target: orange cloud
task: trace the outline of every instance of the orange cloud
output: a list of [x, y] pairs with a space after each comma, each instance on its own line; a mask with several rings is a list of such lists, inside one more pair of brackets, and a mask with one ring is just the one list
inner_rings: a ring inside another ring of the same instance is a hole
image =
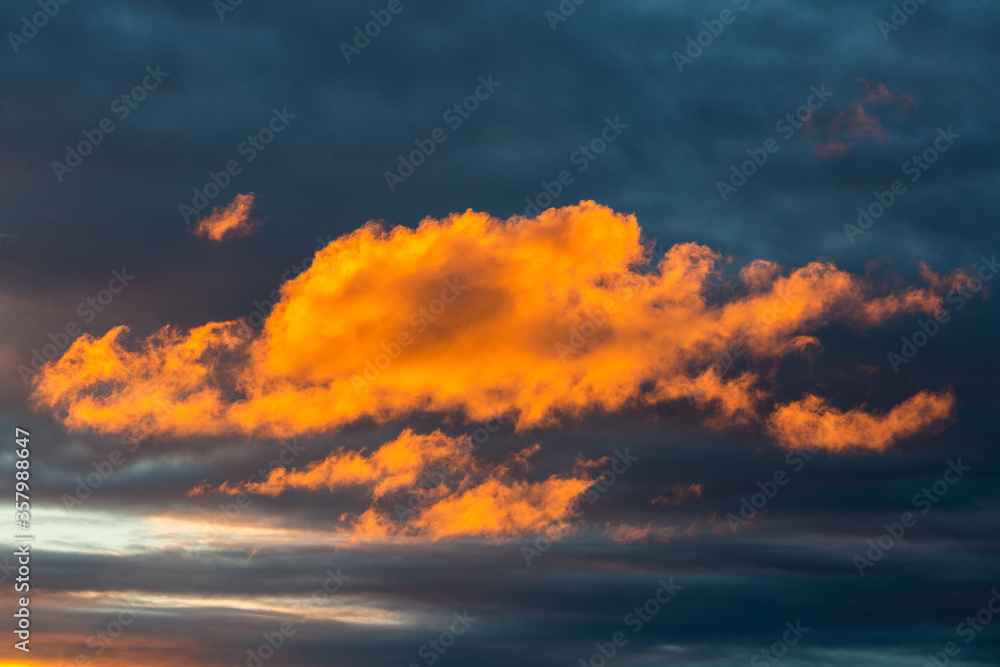
[[[602, 411], [687, 398], [710, 409], [721, 423], [753, 420], [765, 395], [752, 368], [819, 346], [814, 332], [835, 321], [866, 329], [900, 314], [935, 313], [943, 303], [936, 291], [910, 288], [879, 296], [872, 285], [821, 260], [790, 271], [769, 262], [753, 262], [735, 278], [722, 274], [719, 254], [692, 242], [673, 246], [651, 271], [647, 265], [651, 248], [635, 219], [589, 201], [576, 206], [549, 210], [532, 219], [517, 217], [505, 221], [470, 211], [441, 220], [425, 219], [417, 229], [368, 225], [320, 249], [308, 270], [281, 286], [281, 298], [257, 336], [238, 321], [213, 322], [184, 333], [168, 327], [143, 341], [129, 344], [125, 327], [115, 328], [102, 337], [80, 336], [61, 359], [49, 363], [32, 386], [35, 406], [55, 412], [69, 428], [118, 433], [142, 422], [149, 432], [173, 437], [247, 433], [284, 437], [330, 431], [365, 418], [382, 422], [421, 412], [458, 413], [473, 421], [508, 412], [521, 430]], [[716, 362], [737, 347], [751, 368], [733, 376]]]
[[488, 479], [459, 493], [447, 497], [433, 504], [410, 521], [411, 530], [433, 539], [482, 536], [498, 540], [531, 534], [543, 531], [551, 537], [568, 531], [572, 505], [591, 484], [590, 480], [553, 476], [541, 482], [508, 481], [501, 479]]
[[920, 276], [936, 293], [945, 294], [967, 287], [972, 284], [973, 275], [968, 271], [959, 269], [943, 275], [936, 273], [926, 262], [920, 261], [918, 265]]
[[215, 243], [219, 243], [228, 238], [238, 238], [246, 236], [253, 232], [260, 226], [260, 222], [249, 217], [255, 198], [255, 193], [251, 192], [244, 194], [238, 194], [234, 200], [227, 206], [223, 208], [219, 207], [213, 208], [210, 215], [198, 221], [192, 229], [192, 233], [201, 238], [207, 238]]
[[233, 485], [224, 484], [218, 490], [232, 494], [245, 492], [276, 496], [287, 490], [336, 490], [355, 486], [372, 485], [374, 498], [379, 498], [385, 494], [416, 486], [421, 474], [456, 460], [460, 462], [471, 452], [472, 442], [468, 436], [454, 440], [437, 431], [429, 435], [417, 435], [408, 428], [395, 440], [382, 446], [371, 454], [342, 449], [329, 455], [325, 460], [311, 464], [304, 470], [299, 471], [280, 468], [271, 471], [266, 480], [254, 483]]
[[923, 391], [884, 413], [869, 413], [864, 410], [864, 406], [846, 411], [841, 411], [831, 406], [824, 399], [810, 394], [801, 400], [778, 407], [769, 419], [769, 430], [779, 443], [788, 449], [819, 448], [836, 452], [854, 449], [867, 449], [882, 451], [904, 438], [926, 431], [938, 430], [954, 416], [955, 396], [950, 389], [938, 393]]
[[[531, 483], [509, 479], [510, 468], [526, 466], [528, 457], [537, 451], [537, 445], [512, 454], [509, 461], [484, 472], [471, 458], [472, 442], [468, 436], [451, 438], [437, 431], [429, 435], [417, 435], [408, 428], [397, 438], [369, 454], [340, 450], [302, 470], [274, 469], [264, 481], [248, 484], [224, 484], [216, 490], [227, 494], [254, 493], [275, 496], [289, 490], [331, 491], [349, 487], [368, 487], [372, 504], [364, 513], [352, 519], [347, 513], [340, 518], [349, 521], [351, 535], [356, 540], [375, 540], [412, 537], [434, 540], [459, 537], [480, 537], [501, 540], [544, 531], [552, 536], [568, 531], [572, 505], [592, 483], [588, 470], [597, 462], [579, 462], [570, 476], [553, 476], [544, 481]], [[207, 489], [201, 486], [194, 493], [204, 493]]]

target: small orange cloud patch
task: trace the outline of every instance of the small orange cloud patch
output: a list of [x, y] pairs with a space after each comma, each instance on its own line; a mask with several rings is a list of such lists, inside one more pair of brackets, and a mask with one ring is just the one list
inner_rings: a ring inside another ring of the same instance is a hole
[[213, 208], [210, 215], [196, 222], [191, 232], [197, 236], [218, 243], [230, 238], [238, 238], [246, 236], [254, 232], [261, 225], [260, 221], [249, 218], [255, 199], [255, 194], [251, 192], [244, 194], [238, 194], [234, 200], [227, 206]]
[[851, 101], [833, 117], [825, 131], [830, 136], [827, 141], [814, 143], [813, 152], [816, 157], [825, 161], [830, 161], [844, 157], [854, 145], [855, 140], [872, 140], [883, 143], [888, 137], [881, 116], [872, 113], [872, 106], [879, 105], [883, 107], [891, 104], [899, 106], [901, 115], [905, 116], [906, 112], [917, 104], [917, 98], [909, 93], [894, 94], [884, 83], [870, 81], [858, 76], [858, 81], [865, 87], [864, 98]]
[[791, 449], [811, 447], [837, 452], [854, 449], [884, 450], [902, 439], [924, 432], [940, 430], [953, 416], [956, 396], [950, 389], [936, 393], [922, 391], [886, 412], [880, 413], [868, 413], [861, 407], [842, 412], [823, 399], [811, 394], [801, 400], [778, 407], [769, 419], [769, 431], [782, 446]]
[[540, 482], [513, 481], [501, 478], [490, 478], [467, 489], [438, 501], [412, 519], [412, 530], [434, 539], [483, 536], [494, 539], [502, 539], [544, 531], [550, 538], [568, 531], [572, 505], [591, 484], [590, 480], [553, 476]]
[[678, 505], [689, 499], [696, 499], [701, 500], [703, 493], [703, 488], [701, 484], [674, 484], [664, 488], [662, 493], [656, 497], [652, 499], [651, 504]]

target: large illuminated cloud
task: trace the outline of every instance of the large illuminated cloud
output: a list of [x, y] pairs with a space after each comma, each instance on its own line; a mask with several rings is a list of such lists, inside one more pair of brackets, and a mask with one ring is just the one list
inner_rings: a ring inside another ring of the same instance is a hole
[[[153, 433], [171, 436], [234, 434], [289, 436], [330, 431], [364, 418], [384, 421], [427, 412], [455, 413], [477, 421], [500, 413], [513, 414], [519, 430], [638, 405], [685, 400], [709, 408], [714, 423], [752, 422], [768, 411], [758, 375], [779, 360], [820, 345], [816, 333], [833, 321], [863, 330], [902, 314], [933, 313], [942, 306], [941, 279], [929, 289], [906, 288], [878, 295], [868, 282], [821, 260], [790, 271], [764, 260], [753, 261], [733, 277], [722, 274], [720, 255], [703, 245], [675, 244], [655, 266], [650, 266], [650, 245], [635, 219], [591, 202], [549, 210], [532, 219], [501, 220], [470, 211], [440, 220], [426, 219], [415, 229], [369, 225], [320, 249], [308, 270], [281, 286], [281, 298], [257, 336], [239, 321], [210, 323], [187, 332], [167, 328], [145, 340], [129, 344], [125, 328], [115, 328], [99, 339], [85, 335], [35, 379], [35, 405], [55, 412], [68, 427], [118, 433], [140, 423]], [[738, 374], [728, 367], [735, 358], [743, 364]]]

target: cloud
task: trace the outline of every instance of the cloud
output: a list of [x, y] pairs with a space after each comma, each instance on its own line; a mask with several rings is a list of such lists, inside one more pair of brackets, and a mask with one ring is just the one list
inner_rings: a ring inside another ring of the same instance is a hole
[[828, 141], [814, 143], [813, 154], [821, 160], [830, 161], [843, 157], [854, 145], [854, 140], [862, 140], [869, 139], [881, 142], [887, 139], [887, 132], [880, 117], [871, 113], [871, 107], [876, 104], [883, 106], [897, 103], [901, 105], [901, 115], [905, 115], [908, 110], [916, 106], [917, 102], [916, 96], [906, 92], [899, 95], [893, 94], [884, 83], [871, 81], [859, 76], [858, 80], [865, 88], [864, 98], [850, 101], [846, 109], [839, 110], [827, 127]]
[[664, 488], [662, 493], [652, 500], [650, 504], [678, 505], [689, 499], [702, 499], [703, 495], [703, 488], [701, 484], [674, 484]]
[[249, 235], [258, 229], [261, 223], [249, 217], [252, 208], [255, 200], [255, 194], [252, 192], [244, 194], [238, 194], [234, 200], [224, 208], [218, 207], [213, 208], [210, 215], [196, 222], [191, 232], [201, 238], [206, 238], [213, 242], [218, 243], [230, 238], [239, 238]]
[[407, 428], [398, 438], [367, 455], [362, 451], [338, 450], [322, 461], [311, 464], [304, 470], [299, 471], [280, 468], [271, 471], [266, 480], [254, 483], [233, 485], [223, 484], [220, 491], [232, 494], [247, 492], [275, 496], [289, 490], [330, 491], [357, 486], [372, 485], [374, 498], [378, 498], [385, 494], [416, 486], [419, 476], [435, 467], [442, 467], [453, 462], [459, 463], [466, 459], [472, 446], [470, 438], [452, 439], [437, 431], [429, 435], [417, 435]]
[[649, 524], [642, 526], [634, 525], [623, 522], [613, 527], [609, 522], [605, 527], [605, 532], [613, 543], [623, 544], [639, 542], [654, 542], [667, 543], [679, 530], [679, 526], [656, 526]]
[[[528, 458], [539, 450], [537, 445], [510, 454], [509, 461], [484, 470], [471, 458], [472, 442], [468, 435], [452, 439], [439, 431], [421, 436], [406, 428], [399, 437], [370, 453], [339, 450], [301, 470], [273, 469], [262, 482], [221, 485], [216, 491], [231, 495], [253, 493], [275, 496], [290, 490], [325, 492], [354, 487], [365, 488], [371, 504], [360, 516], [341, 515], [341, 520], [347, 520], [349, 537], [355, 541], [414, 538], [435, 540], [460, 537], [483, 537], [497, 541], [545, 531], [551, 537], [568, 532], [572, 505], [592, 483], [588, 470], [599, 462], [578, 461], [569, 475], [554, 475], [540, 482], [515, 481], [510, 474], [513, 467], [527, 467]], [[205, 484], [191, 492], [198, 495], [212, 491]]]
[[936, 393], [922, 391], [886, 412], [874, 413], [865, 411], [864, 406], [846, 411], [839, 410], [820, 397], [810, 394], [801, 400], [778, 407], [769, 419], [769, 430], [781, 446], [791, 449], [814, 447], [837, 452], [854, 449], [866, 449], [882, 451], [904, 438], [923, 432], [940, 430], [954, 415], [955, 397], [950, 388]]
[[880, 119], [869, 114], [861, 102], [851, 102], [846, 110], [840, 111], [833, 119], [830, 130], [831, 134], [835, 135], [842, 130], [846, 134], [855, 138], [872, 138], [878, 141], [884, 141], [886, 137], [886, 131]]
[[[33, 385], [34, 405], [55, 412], [67, 427], [117, 433], [141, 423], [147, 432], [176, 437], [251, 433], [284, 437], [331, 431], [365, 418], [382, 422], [425, 412], [457, 413], [478, 421], [503, 412], [515, 415], [518, 429], [554, 425], [563, 419], [685, 399], [710, 409], [717, 424], [753, 421], [767, 395], [758, 378], [776, 361], [820, 346], [814, 333], [834, 322], [862, 330], [900, 315], [937, 312], [943, 299], [936, 291], [910, 287], [879, 295], [872, 284], [820, 260], [789, 272], [773, 262], [755, 261], [733, 277], [722, 274], [720, 255], [694, 242], [674, 245], [655, 266], [649, 266], [650, 247], [635, 218], [587, 201], [576, 206], [549, 210], [532, 219], [517, 217], [506, 221], [470, 211], [441, 220], [425, 219], [416, 230], [372, 224], [335, 240], [318, 252], [308, 270], [281, 286], [281, 297], [258, 336], [240, 321], [212, 322], [184, 333], [168, 327], [136, 344], [128, 344], [126, 327], [114, 328], [101, 338], [82, 335], [59, 360], [49, 363]], [[727, 366], [736, 356], [749, 367], [736, 376]]]
[[865, 100], [869, 102], [878, 102], [884, 105], [892, 103], [902, 103], [901, 113], [905, 114], [909, 109], [913, 108], [917, 105], [918, 101], [916, 96], [908, 92], [904, 92], [900, 95], [895, 94], [889, 90], [886, 84], [877, 81], [873, 82], [861, 77], [857, 78], [865, 87]]
[[568, 531], [572, 505], [591, 484], [588, 479], [554, 476], [540, 482], [510, 481], [500, 478], [491, 478], [463, 491], [436, 502], [411, 520], [412, 529], [433, 539], [481, 536], [496, 539], [502, 539], [544, 532], [551, 538]]
[[826, 143], [818, 143], [814, 144], [814, 154], [820, 159], [826, 161], [837, 159], [845, 155], [849, 149], [853, 144], [853, 142], [843, 142], [832, 139]]

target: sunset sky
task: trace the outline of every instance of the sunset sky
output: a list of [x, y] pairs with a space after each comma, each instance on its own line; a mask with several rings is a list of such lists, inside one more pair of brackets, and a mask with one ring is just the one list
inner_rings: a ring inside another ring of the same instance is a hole
[[[7, 524], [0, 564], [5, 631], [0, 667], [547, 666], [636, 667], [997, 665], [1000, 647], [1000, 563], [997, 353], [998, 193], [1000, 14], [991, 2], [694, 0], [270, 3], [254, 0], [16, 0], [0, 8], [6, 38], [0, 150], [0, 462], [0, 489], [11, 498], [29, 466], [30, 528]], [[17, 536], [30, 533], [30, 588], [18, 585]], [[16, 611], [30, 608], [30, 641], [18, 646]], [[18, 455], [17, 427], [30, 432], [30, 456]]]

